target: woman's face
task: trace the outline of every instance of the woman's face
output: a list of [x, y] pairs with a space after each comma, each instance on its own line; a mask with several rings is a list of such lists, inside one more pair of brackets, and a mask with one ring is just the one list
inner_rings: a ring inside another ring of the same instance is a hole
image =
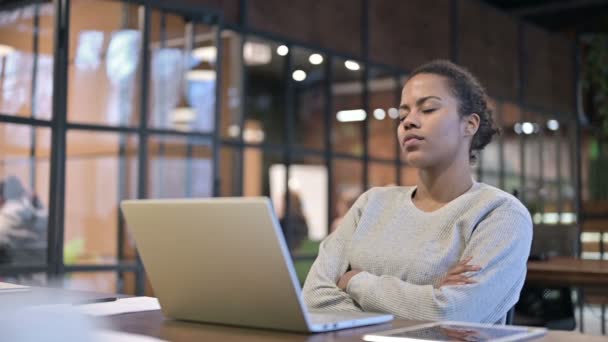
[[442, 165], [448, 165], [456, 158], [468, 158], [469, 152], [470, 137], [467, 133], [467, 120], [461, 118], [458, 112], [458, 100], [452, 94], [448, 88], [447, 81], [444, 77], [432, 74], [418, 74], [409, 80], [403, 88], [400, 106], [398, 137], [405, 161], [411, 166], [424, 169]]

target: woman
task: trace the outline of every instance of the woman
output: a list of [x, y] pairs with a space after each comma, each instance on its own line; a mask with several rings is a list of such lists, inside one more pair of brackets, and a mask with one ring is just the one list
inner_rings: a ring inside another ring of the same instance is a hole
[[307, 277], [303, 291], [305, 301], [311, 310], [387, 312], [401, 318], [419, 320], [454, 320], [491, 323], [504, 323], [507, 312], [517, 302], [525, 277], [532, 236], [532, 225], [529, 212], [516, 198], [496, 188], [475, 181], [471, 178], [470, 163], [475, 160], [475, 152], [484, 148], [496, 133], [484, 90], [475, 78], [463, 68], [447, 61], [434, 61], [418, 68], [409, 77], [403, 89], [400, 107], [400, 122], [397, 134], [404, 158], [409, 165], [418, 169], [418, 183], [412, 187], [391, 187], [373, 188], [360, 196], [344, 218], [339, 228], [322, 242], [318, 256]]

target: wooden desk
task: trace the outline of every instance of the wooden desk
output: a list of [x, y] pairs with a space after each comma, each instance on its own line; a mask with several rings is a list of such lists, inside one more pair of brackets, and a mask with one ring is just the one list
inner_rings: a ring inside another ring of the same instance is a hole
[[[362, 335], [378, 331], [410, 326], [418, 322], [405, 320], [396, 320], [390, 323], [365, 327], [311, 335], [224, 326], [184, 322], [166, 319], [159, 310], [146, 312], [128, 314], [110, 317], [105, 319], [111, 329], [120, 331], [152, 336], [174, 342], [207, 341], [224, 341], [228, 342], [247, 341], [292, 341], [313, 342], [330, 341], [335, 342], [362, 341]], [[605, 337], [586, 335], [574, 332], [550, 331], [544, 337], [533, 341], [562, 342], [593, 342], [606, 341]]]
[[[316, 342], [329, 341], [336, 342], [361, 341], [362, 335], [379, 331], [410, 326], [420, 322], [404, 320], [397, 320], [384, 324], [319, 334], [302, 334], [256, 329], [252, 329], [178, 321], [165, 318], [159, 310], [126, 314], [114, 316], [91, 318], [102, 327], [113, 330], [151, 336], [174, 342], [207, 341], [225, 341], [229, 342], [244, 341], [295, 341]], [[91, 299], [107, 297], [107, 294], [103, 294], [56, 289], [32, 288], [31, 292], [27, 293], [27, 305], [36, 305], [68, 303], [73, 303], [75, 298], [80, 299], [84, 298]], [[573, 332], [551, 331], [545, 336], [534, 341], [565, 342], [592, 342], [606, 341], [606, 337], [592, 336]], [[25, 298], [23, 293], [7, 293], [0, 296], [0, 307], [7, 307], [7, 303], [22, 302]], [[53, 298], [52, 302], [46, 301], [50, 292]]]
[[530, 284], [560, 286], [585, 287], [608, 288], [608, 260], [590, 260], [574, 258], [561, 257], [557, 257], [544, 261], [532, 261], [528, 262], [528, 270], [526, 282]]

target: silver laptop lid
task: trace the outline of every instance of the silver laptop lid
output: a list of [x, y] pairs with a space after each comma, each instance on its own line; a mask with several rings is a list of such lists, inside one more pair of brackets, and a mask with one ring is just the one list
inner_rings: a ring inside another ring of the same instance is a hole
[[120, 203], [128, 225], [134, 237], [140, 254], [165, 316], [186, 320], [296, 331], [310, 331], [299, 284], [277, 221], [268, 198], [211, 198], [207, 199], [154, 200], [130, 200]]

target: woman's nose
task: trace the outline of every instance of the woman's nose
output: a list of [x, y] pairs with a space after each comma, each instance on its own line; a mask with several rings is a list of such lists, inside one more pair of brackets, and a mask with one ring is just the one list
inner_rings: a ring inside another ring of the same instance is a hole
[[411, 111], [406, 117], [403, 121], [403, 125], [404, 129], [417, 128], [421, 127], [420, 126], [418, 115], [415, 111]]

